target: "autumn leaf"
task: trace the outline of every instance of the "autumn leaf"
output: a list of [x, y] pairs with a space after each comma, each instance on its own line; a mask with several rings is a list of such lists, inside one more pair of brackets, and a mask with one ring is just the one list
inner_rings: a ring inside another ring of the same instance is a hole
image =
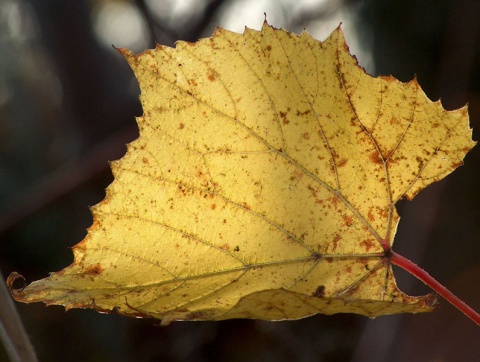
[[421, 189], [439, 180], [461, 165], [465, 155], [473, 146], [466, 107], [446, 112], [439, 102], [430, 102], [415, 79], [405, 84], [391, 77], [370, 77], [349, 53], [340, 27], [323, 43], [304, 32], [300, 36], [264, 25], [260, 32], [248, 29], [242, 35], [218, 28], [212, 37], [194, 43], [178, 42], [175, 49], [160, 45], [139, 55], [120, 49], [134, 71], [140, 85], [144, 116], [137, 118], [141, 136], [129, 145], [126, 156], [112, 164], [115, 181], [108, 187], [106, 199], [91, 209], [95, 220], [85, 239], [74, 247], [74, 264], [12, 293], [18, 301], [56, 304], [71, 308], [88, 308], [131, 316], [156, 318], [165, 323], [175, 320], [219, 320], [231, 318], [294, 319], [320, 313], [356, 313], [372, 317], [385, 314], [427, 312], [436, 308], [436, 296], [409, 297], [397, 289], [391, 266], [403, 262], [391, 249], [399, 218], [394, 203], [405, 197], [411, 200]]

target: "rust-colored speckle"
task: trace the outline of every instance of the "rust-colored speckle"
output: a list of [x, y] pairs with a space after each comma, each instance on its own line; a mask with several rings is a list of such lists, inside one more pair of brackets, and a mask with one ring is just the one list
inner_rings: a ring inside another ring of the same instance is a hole
[[98, 275], [102, 273], [103, 269], [100, 264], [101, 263], [96, 263], [98, 264], [91, 265], [85, 268], [85, 274], [88, 274], [92, 276]]
[[332, 148], [331, 151], [332, 154], [335, 160], [339, 159], [340, 156], [339, 155], [336, 151], [336, 150]]
[[374, 213], [373, 214], [372, 209], [369, 209], [368, 214], [368, 220], [373, 223], [376, 219]]
[[98, 263], [93, 265], [92, 265], [85, 268], [86, 272], [90, 274], [97, 274], [97, 275], [103, 272], [103, 268], [101, 267], [100, 263]]
[[308, 186], [307, 184], [307, 189], [311, 192], [313, 197], [316, 198], [317, 196], [317, 192], [314, 187], [309, 184]]
[[383, 164], [383, 160], [381, 156], [377, 151], [373, 151], [370, 155], [370, 157], [369, 157], [372, 162], [376, 164]]
[[208, 79], [211, 81], [215, 81], [216, 78], [214, 73], [212, 71], [210, 74], [209, 72]]
[[292, 181], [301, 179], [303, 175], [302, 171], [301, 171], [297, 169], [296, 168], [290, 176], [289, 179]]
[[395, 127], [399, 125], [400, 123], [400, 121], [395, 117], [391, 117], [390, 120], [390, 122], [389, 122], [391, 126]]
[[370, 239], [366, 239], [361, 242], [360, 241], [360, 246], [365, 249], [368, 254], [372, 248], [373, 248], [377, 245], [376, 241], [374, 241]]
[[228, 251], [230, 250], [230, 245], [228, 243], [224, 243], [226, 244], [219, 245], [219, 248], [223, 250]]
[[271, 45], [269, 45], [266, 47], [267, 51], [271, 51], [272, 48]]
[[298, 110], [297, 109], [296, 115], [299, 116], [303, 116], [307, 115], [312, 111], [308, 110], [301, 112]]
[[249, 205], [245, 202], [244, 202], [240, 204], [242, 205], [241, 206], [246, 209], [249, 210], [251, 210], [251, 206]]
[[348, 226], [346, 227], [350, 227], [353, 223], [353, 216], [349, 215], [344, 215], [343, 219], [345, 223]]
[[179, 125], [178, 129], [184, 129], [185, 126], [184, 123], [179, 123]]
[[337, 234], [336, 234], [332, 242], [333, 244], [334, 250], [336, 250], [338, 246], [338, 242], [342, 239], [341, 235]]
[[334, 196], [333, 196], [328, 199], [328, 202], [334, 205], [334, 207], [338, 207], [338, 206], [340, 203], [341, 202], [338, 197]]
[[415, 158], [418, 164], [420, 165], [418, 166], [420, 170], [421, 168], [422, 170], [424, 163], [424, 161], [422, 157], [418, 156]]
[[178, 188], [179, 192], [183, 194], [184, 196], [185, 194], [185, 189], [182, 185], [178, 185]]
[[387, 219], [389, 214], [389, 210], [388, 207], [384, 208], [384, 209], [377, 207], [377, 214], [379, 214], [381, 218], [385, 219], [385, 220]]
[[285, 112], [279, 112], [282, 119], [282, 120], [283, 125], [287, 125], [291, 122], [287, 119], [287, 113]]
[[347, 159], [343, 159], [337, 163], [337, 167], [341, 168], [342, 167], [346, 166], [346, 165], [348, 161]]
[[142, 161], [144, 164], [148, 164], [148, 160], [145, 156], [144, 158], [143, 156]]
[[217, 206], [216, 204], [213, 204], [209, 207], [213, 210], [215, 210]]

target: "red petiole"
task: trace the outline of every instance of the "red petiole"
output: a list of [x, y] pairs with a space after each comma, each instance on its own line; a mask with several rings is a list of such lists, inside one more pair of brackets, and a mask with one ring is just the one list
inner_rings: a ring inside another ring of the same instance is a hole
[[391, 251], [389, 259], [392, 264], [396, 265], [405, 270], [420, 280], [436, 292], [478, 325], [480, 326], [480, 314], [474, 310], [441, 284], [420, 267], [408, 259], [392, 251]]

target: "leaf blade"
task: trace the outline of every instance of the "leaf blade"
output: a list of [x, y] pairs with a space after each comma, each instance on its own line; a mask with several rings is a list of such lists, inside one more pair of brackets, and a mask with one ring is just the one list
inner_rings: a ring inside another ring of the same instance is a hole
[[111, 165], [116, 180], [108, 187], [106, 199], [92, 209], [95, 221], [86, 238], [74, 248], [75, 262], [69, 267], [14, 293], [17, 300], [95, 309], [134, 316], [153, 317], [167, 322], [180, 319], [221, 319], [253, 316], [264, 319], [294, 319], [317, 313], [353, 312], [371, 316], [394, 313], [432, 311], [435, 305], [433, 296], [408, 297], [397, 289], [388, 256], [399, 218], [393, 204], [404, 195], [410, 199], [422, 188], [453, 171], [473, 145], [466, 108], [448, 113], [425, 96], [415, 80], [405, 84], [388, 77], [373, 78], [365, 73], [350, 54], [339, 28], [322, 44], [305, 33], [299, 36], [264, 25], [261, 32], [247, 29], [243, 35], [217, 29], [212, 37], [194, 44], [179, 42], [175, 50], [161, 46], [138, 55], [122, 50], [139, 81], [144, 116], [137, 118], [141, 137], [129, 145], [125, 157]]

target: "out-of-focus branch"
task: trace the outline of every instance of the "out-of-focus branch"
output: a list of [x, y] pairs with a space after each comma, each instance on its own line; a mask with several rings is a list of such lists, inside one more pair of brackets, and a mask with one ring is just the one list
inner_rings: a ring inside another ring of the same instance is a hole
[[33, 348], [30, 342], [14, 304], [5, 284], [3, 276], [0, 272], [0, 338], [11, 361], [14, 362], [36, 362], [37, 358]]
[[120, 158], [125, 153], [124, 145], [135, 138], [137, 131], [133, 128], [121, 131], [97, 145], [93, 147], [87, 155], [81, 159], [75, 160], [61, 167], [32, 186], [31, 188], [18, 193], [8, 204], [0, 206], [0, 234], [14, 226], [24, 219], [59, 199], [78, 187], [84, 184], [102, 172], [109, 170], [108, 160], [112, 160]]
[[159, 33], [163, 34], [163, 38], [167, 38], [170, 44], [164, 44], [171, 46], [177, 40], [196, 41], [206, 28], [216, 16], [222, 5], [229, 0], [210, 0], [203, 10], [201, 15], [197, 16], [198, 21], [192, 22], [190, 26], [182, 29], [175, 29], [166, 26], [160, 21], [153, 16], [144, 0], [134, 0], [145, 21], [149, 30], [151, 42], [157, 42], [161, 38]]

